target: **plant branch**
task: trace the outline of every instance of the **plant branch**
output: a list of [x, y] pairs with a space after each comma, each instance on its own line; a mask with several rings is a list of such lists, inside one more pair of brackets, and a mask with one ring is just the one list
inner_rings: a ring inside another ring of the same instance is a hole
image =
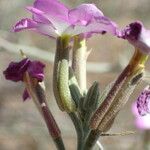
[[77, 150], [82, 150], [83, 146], [83, 134], [82, 123], [81, 122], [75, 113], [69, 113], [69, 115], [75, 127], [77, 135], [77, 141], [78, 139], [77, 146]]

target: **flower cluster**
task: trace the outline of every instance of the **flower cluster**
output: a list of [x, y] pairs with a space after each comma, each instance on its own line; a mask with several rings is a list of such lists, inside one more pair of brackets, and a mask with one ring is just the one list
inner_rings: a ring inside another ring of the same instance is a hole
[[45, 35], [55, 38], [59, 36], [67, 35], [72, 36], [76, 35], [83, 34], [87, 37], [90, 37], [92, 33], [103, 33], [108, 32], [113, 34], [114, 36], [116, 33], [117, 26], [115, 23], [105, 16], [103, 14], [94, 4], [83, 4], [75, 8], [71, 9], [68, 8], [68, 7], [56, 0], [36, 0], [33, 5], [34, 6], [28, 6], [26, 10], [30, 11], [33, 15], [32, 19], [27, 18], [23, 19], [16, 24], [13, 28], [13, 31], [17, 32], [26, 29], [31, 29], [34, 31], [39, 32]]

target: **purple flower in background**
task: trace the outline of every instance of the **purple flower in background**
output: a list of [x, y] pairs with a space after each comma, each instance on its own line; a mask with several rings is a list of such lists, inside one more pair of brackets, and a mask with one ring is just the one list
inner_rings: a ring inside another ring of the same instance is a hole
[[[16, 82], [21, 81], [23, 81], [24, 76], [25, 72], [29, 72], [27, 73], [31, 76], [29, 77], [36, 78], [39, 82], [43, 81], [44, 77], [44, 69], [45, 65], [42, 63], [38, 61], [31, 61], [27, 58], [24, 59], [19, 62], [11, 62], [8, 67], [3, 73], [6, 79], [9, 80]], [[29, 96], [29, 95], [26, 89], [25, 90], [23, 95], [23, 99], [26, 100]]]
[[26, 58], [27, 59], [24, 59], [19, 62], [11, 62], [8, 67], [3, 73], [4, 73], [5, 77], [7, 80], [11, 80], [15, 82], [22, 81], [23, 81], [23, 76], [27, 69], [29, 65], [30, 61], [30, 60]]
[[149, 113], [150, 113], [150, 86], [147, 86], [141, 93], [137, 99], [136, 104], [137, 102], [137, 108], [140, 115], [143, 116]]
[[72, 36], [76, 35], [83, 34], [87, 37], [88, 37], [93, 33], [103, 33], [108, 32], [114, 35], [116, 35], [116, 31], [117, 25], [108, 18], [104, 16], [102, 12], [93, 4], [83, 4], [73, 9], [70, 9], [63, 4], [56, 0], [36, 0], [32, 6], [27, 7], [27, 10], [31, 12], [33, 16], [32, 19], [25, 18], [20, 21], [13, 27], [13, 31], [18, 32], [25, 29], [32, 29], [32, 30], [48, 36], [56, 38], [56, 37], [66, 35]]
[[142, 53], [149, 54], [150, 54], [150, 30], [145, 29], [144, 25], [141, 23], [143, 22], [137, 21], [135, 22], [134, 22], [130, 24], [123, 30], [122, 31], [121, 35], [119, 36], [122, 38], [126, 39], [134, 46], [139, 49]]
[[132, 111], [135, 117], [135, 122], [134, 120], [135, 125], [138, 129], [145, 130], [146, 130], [150, 129], [150, 114], [148, 114], [144, 116], [139, 115], [136, 103], [133, 103], [132, 107]]

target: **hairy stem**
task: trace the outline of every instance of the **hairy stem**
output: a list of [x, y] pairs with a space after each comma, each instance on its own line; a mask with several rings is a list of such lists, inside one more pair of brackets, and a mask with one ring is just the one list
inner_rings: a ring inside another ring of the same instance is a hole
[[61, 136], [61, 132], [51, 112], [48, 106], [46, 101], [46, 97], [45, 92], [41, 85], [38, 83], [35, 87], [35, 92], [39, 102], [41, 106], [42, 111], [44, 118], [46, 124], [48, 129], [49, 133], [53, 139], [54, 142], [58, 150], [65, 150], [64, 144]]
[[82, 150], [92, 150], [98, 139], [100, 134], [100, 131], [98, 130], [92, 130], [89, 135], [87, 139], [86, 140], [84, 147], [84, 149]]
[[75, 127], [77, 135], [77, 150], [82, 150], [83, 146], [83, 134], [82, 123], [81, 122], [75, 113], [69, 113], [69, 115]]
[[72, 67], [74, 71], [76, 77], [79, 84], [79, 86], [81, 90], [82, 93], [86, 92], [86, 69], [87, 53], [86, 40], [84, 39], [79, 38], [81, 37], [76, 36], [74, 39], [73, 54]]
[[48, 129], [49, 133], [51, 136], [58, 150], [65, 150], [65, 148], [61, 137], [61, 133], [59, 128], [51, 112], [48, 107], [46, 100], [45, 92], [43, 88], [40, 83], [37, 83], [39, 82], [35, 79], [32, 79], [27, 72], [25, 75], [25, 81], [27, 89], [28, 90], [30, 95], [34, 101], [39, 111], [43, 117], [44, 120]]

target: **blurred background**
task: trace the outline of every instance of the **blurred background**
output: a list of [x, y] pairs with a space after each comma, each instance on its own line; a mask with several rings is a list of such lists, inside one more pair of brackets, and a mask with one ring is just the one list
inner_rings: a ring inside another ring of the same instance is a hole
[[[76, 136], [73, 125], [67, 115], [59, 110], [55, 101], [52, 90], [52, 82], [53, 58], [55, 50], [55, 40], [50, 39], [41, 35], [28, 31], [17, 33], [10, 32], [12, 25], [22, 18], [30, 17], [32, 15], [25, 10], [25, 6], [33, 4], [33, 0], [0, 0], [0, 150], [55, 150], [55, 146], [53, 144], [51, 139], [48, 134], [46, 127], [31, 100], [24, 102], [22, 100], [22, 93], [24, 88], [22, 83], [14, 83], [10, 81], [6, 81], [2, 73], [8, 65], [10, 61], [15, 61], [20, 59], [19, 49], [21, 49], [31, 58], [40, 60], [46, 63], [47, 66], [45, 70], [46, 76], [45, 78], [48, 102], [51, 109], [62, 131], [62, 135], [64, 138], [66, 144], [67, 150], [75, 150], [76, 140]], [[128, 62], [133, 52], [133, 47], [128, 44], [127, 42], [108, 35], [104, 36], [94, 36], [87, 41], [88, 49], [93, 49], [91, 55], [89, 56], [87, 70], [87, 78], [88, 88], [95, 80], [99, 81], [101, 91], [112, 81], [114, 80]], [[135, 20], [139, 20], [143, 21], [146, 27], [150, 27], [150, 18], [148, 14], [150, 13], [150, 1], [148, 0], [97, 0], [61, 0], [72, 8], [82, 3], [87, 2], [94, 3], [103, 11], [105, 15], [109, 17], [116, 22], [117, 22], [120, 27], [123, 27]], [[109, 137], [101, 137], [100, 140], [106, 150], [142, 150], [143, 139], [143, 132], [135, 128], [134, 123], [134, 117], [131, 112], [131, 104], [136, 98], [141, 90], [145, 86], [142, 82], [138, 87], [135, 92], [130, 98], [130, 100], [123, 110], [118, 115], [112, 128], [109, 132], [113, 133], [125, 131], [136, 131], [136, 133], [132, 135]], [[147, 70], [150, 69], [148, 61], [147, 66]]]

